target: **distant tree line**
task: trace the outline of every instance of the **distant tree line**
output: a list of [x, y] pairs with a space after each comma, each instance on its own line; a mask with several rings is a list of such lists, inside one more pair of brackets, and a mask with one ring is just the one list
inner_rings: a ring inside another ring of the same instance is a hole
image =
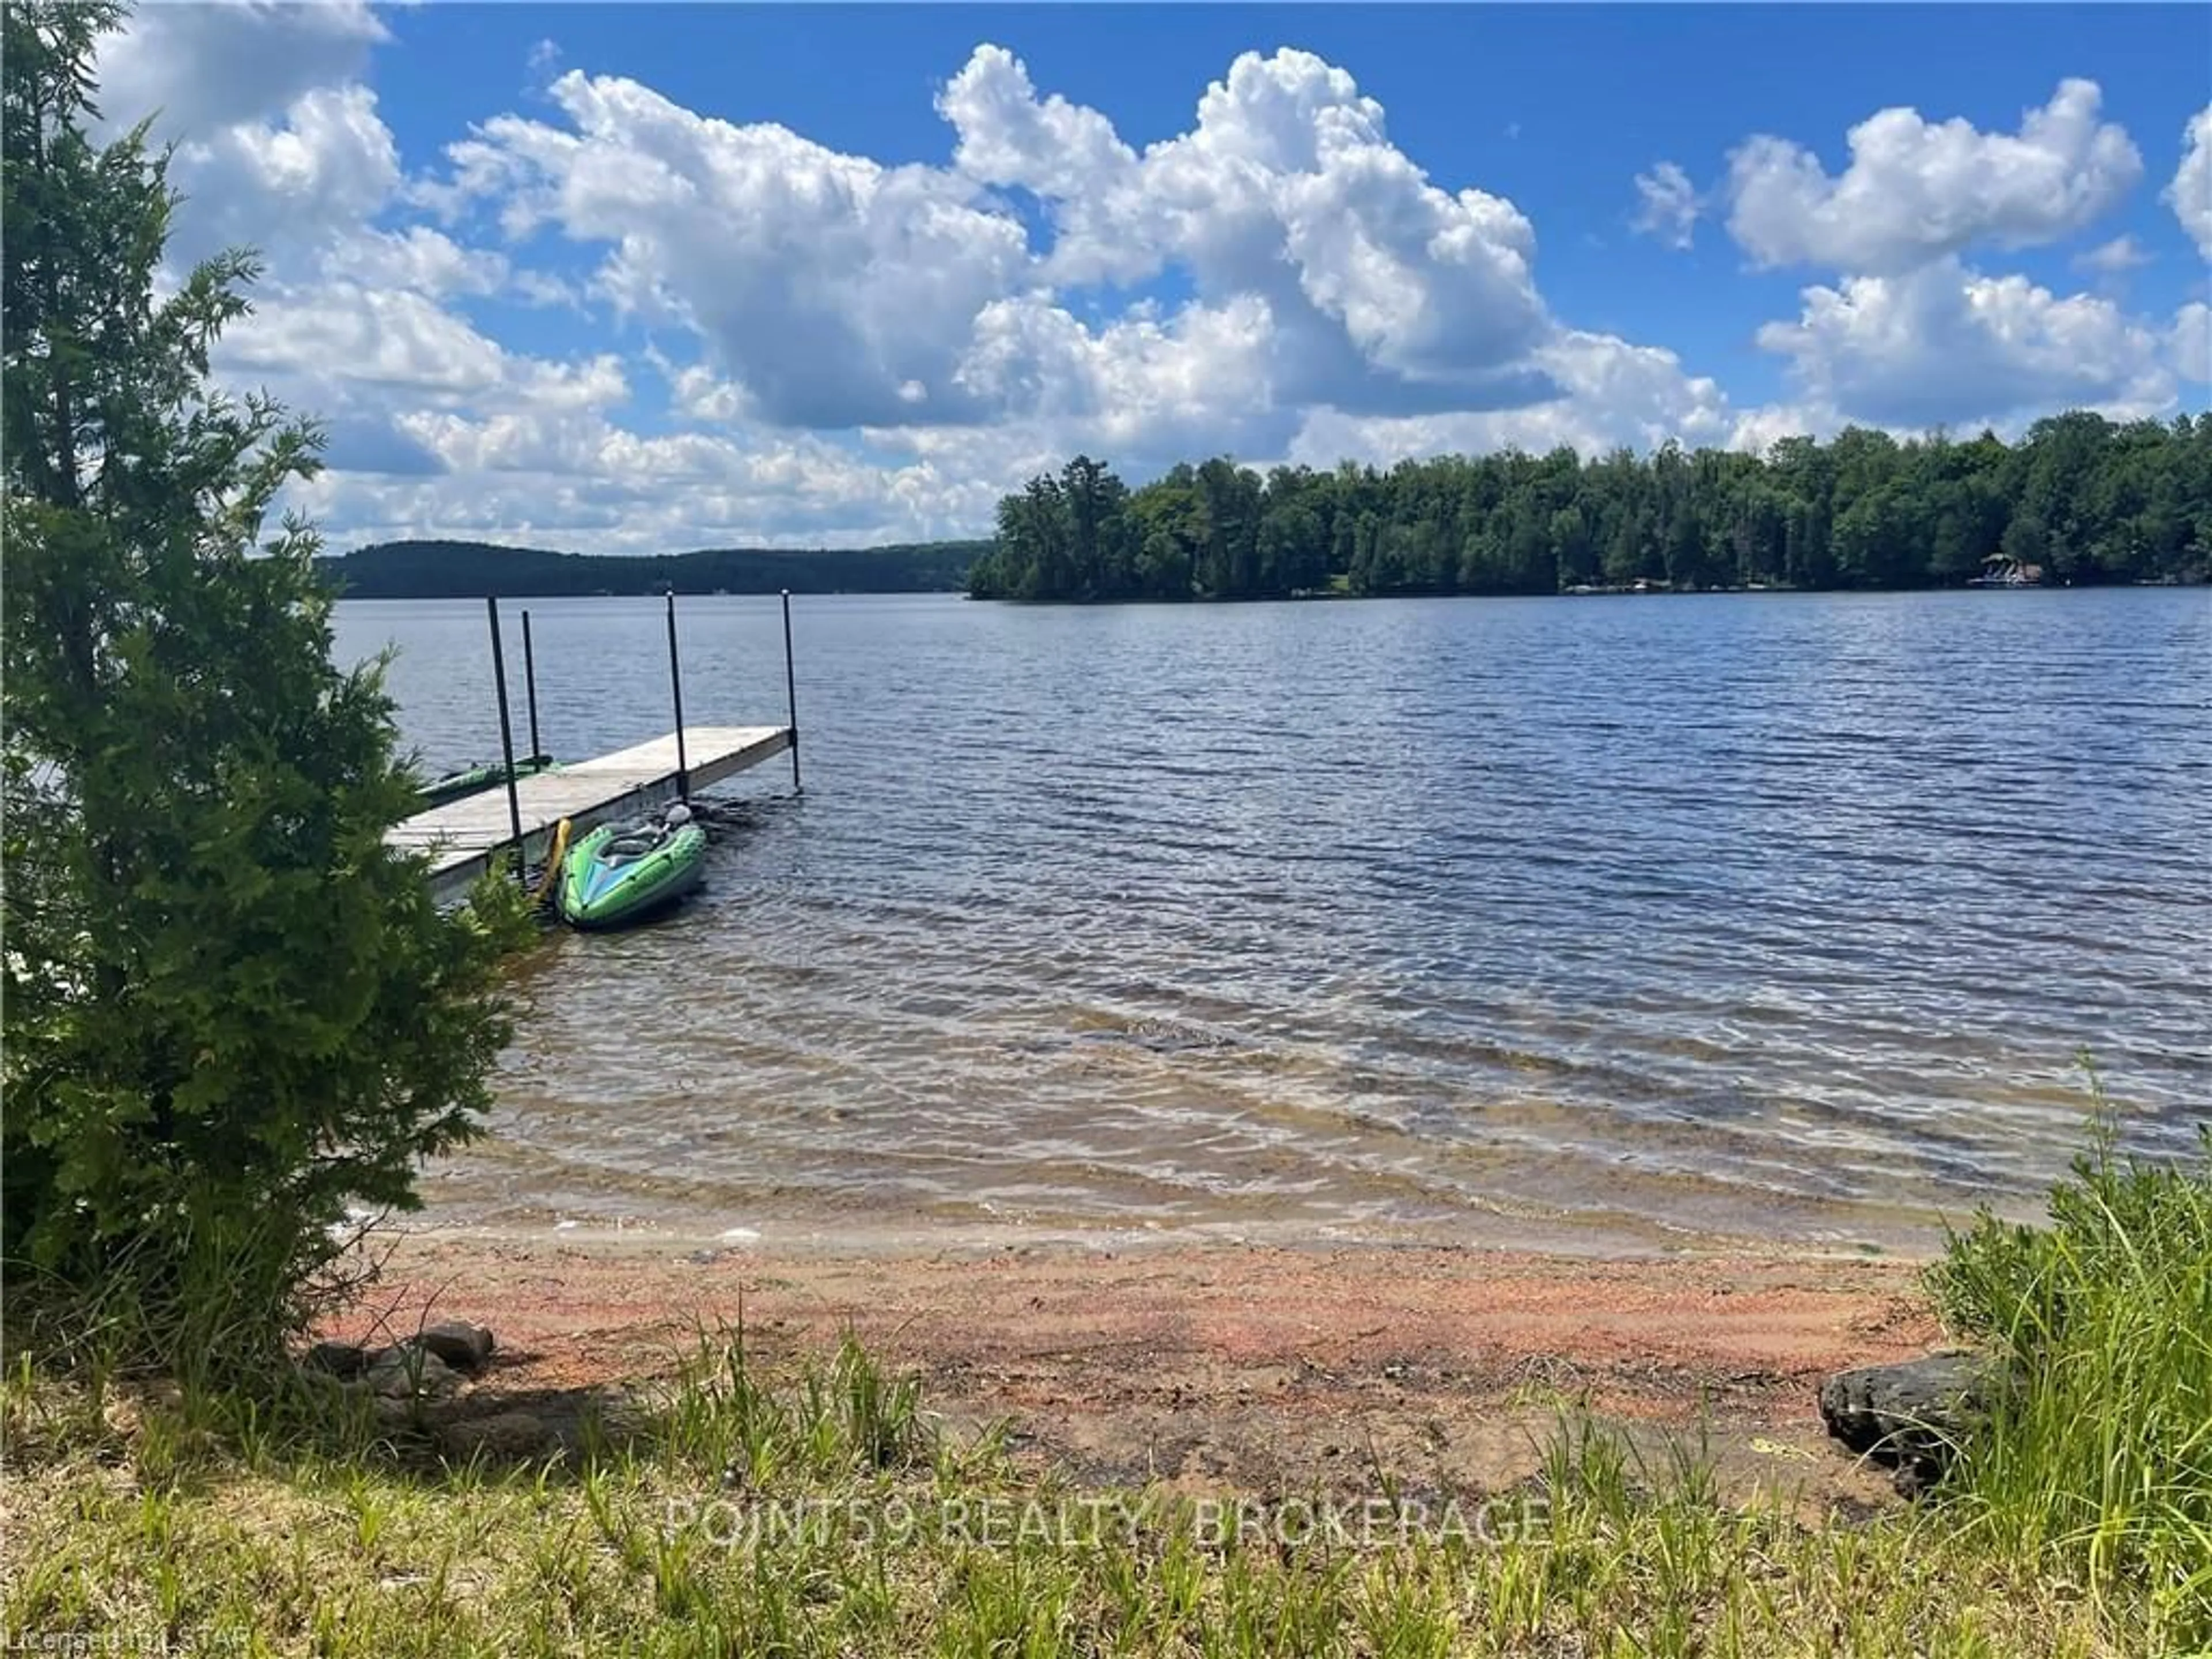
[[708, 550], [673, 555], [586, 556], [463, 541], [415, 540], [374, 544], [319, 562], [345, 597], [360, 599], [684, 593], [758, 594], [787, 588], [794, 592], [957, 591], [988, 542], [945, 542], [848, 550]]
[[1403, 461], [1386, 471], [1347, 462], [1331, 471], [1278, 466], [1263, 476], [1223, 458], [1183, 465], [1133, 491], [1103, 463], [1083, 455], [1000, 501], [995, 540], [968, 574], [973, 597], [1055, 600], [1221, 599], [1322, 592], [1526, 594], [1642, 583], [1696, 590], [1754, 586], [1870, 589], [1960, 586], [1996, 557], [2039, 568], [2048, 581], [2203, 580], [2212, 575], [2212, 415], [2119, 424], [2084, 411], [2040, 420], [2014, 446], [1988, 432], [1963, 443], [1940, 435], [1900, 443], [1881, 431], [1850, 428], [1825, 445], [1801, 436], [1776, 443], [1765, 457], [1667, 445], [1646, 459], [1625, 450], [1586, 463], [1571, 449]]

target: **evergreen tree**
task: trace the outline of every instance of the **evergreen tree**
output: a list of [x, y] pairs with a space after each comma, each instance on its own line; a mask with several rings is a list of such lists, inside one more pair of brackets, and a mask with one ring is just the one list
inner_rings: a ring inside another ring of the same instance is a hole
[[155, 295], [173, 200], [143, 125], [104, 149], [90, 143], [94, 46], [124, 13], [99, 3], [6, 6], [4, 15], [5, 972], [0, 1232], [15, 1339], [64, 1334], [168, 1360], [258, 1365], [300, 1318], [349, 1204], [413, 1208], [416, 1162], [474, 1133], [507, 1025], [495, 964], [521, 916], [510, 886], [450, 915], [433, 905], [420, 860], [389, 851], [383, 834], [415, 804], [378, 663], [349, 672], [331, 664], [331, 595], [313, 568], [314, 534], [294, 518], [262, 540], [283, 489], [315, 471], [319, 434], [262, 397], [234, 402], [207, 385], [210, 343], [245, 311], [253, 259], [233, 252], [198, 266], [165, 301]]

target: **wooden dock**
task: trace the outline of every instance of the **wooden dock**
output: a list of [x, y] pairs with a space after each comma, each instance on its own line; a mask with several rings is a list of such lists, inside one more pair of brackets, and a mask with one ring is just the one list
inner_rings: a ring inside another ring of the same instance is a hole
[[[577, 832], [609, 819], [643, 815], [676, 799], [678, 793], [677, 739], [673, 732], [621, 750], [518, 780], [516, 786], [526, 859], [542, 859], [551, 834], [562, 818], [571, 819]], [[507, 791], [503, 785], [416, 815], [387, 831], [386, 845], [430, 854], [432, 892], [442, 902], [458, 898], [514, 838]], [[689, 790], [697, 793], [791, 750], [791, 726], [687, 726], [683, 731]]]

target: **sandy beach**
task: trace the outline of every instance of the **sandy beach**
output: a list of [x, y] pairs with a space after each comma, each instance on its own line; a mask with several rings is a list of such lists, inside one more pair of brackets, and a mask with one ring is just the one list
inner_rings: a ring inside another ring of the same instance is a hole
[[1650, 1446], [1703, 1428], [1725, 1485], [1802, 1490], [1808, 1501], [1884, 1503], [1888, 1487], [1825, 1439], [1814, 1393], [1827, 1371], [1919, 1353], [1941, 1339], [1909, 1261], [1734, 1255], [1626, 1261], [1385, 1244], [1308, 1249], [1178, 1243], [1127, 1249], [1012, 1243], [863, 1254], [672, 1248], [662, 1239], [599, 1237], [575, 1243], [423, 1230], [388, 1242], [380, 1283], [329, 1334], [388, 1340], [428, 1318], [469, 1318], [494, 1327], [500, 1352], [477, 1397], [486, 1412], [669, 1375], [706, 1329], [742, 1328], [749, 1351], [770, 1364], [829, 1346], [849, 1329], [892, 1367], [921, 1377], [925, 1406], [959, 1432], [1002, 1423], [1014, 1446], [1097, 1482], [1159, 1480], [1250, 1492], [1366, 1488], [1380, 1469], [1438, 1488], [1496, 1490], [1531, 1474], [1563, 1409], [1583, 1408]]

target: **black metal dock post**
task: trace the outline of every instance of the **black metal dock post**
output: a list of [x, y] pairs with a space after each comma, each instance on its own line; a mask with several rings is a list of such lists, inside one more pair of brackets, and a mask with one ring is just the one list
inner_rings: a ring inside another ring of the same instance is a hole
[[790, 761], [794, 794], [803, 793], [795, 700], [795, 678], [789, 589], [781, 590], [782, 623], [786, 659], [786, 672]]
[[511, 719], [496, 596], [487, 595], [488, 617], [495, 679], [506, 790], [508, 801], [518, 879], [527, 885], [528, 878], [523, 858], [523, 836], [513, 747]]
[[666, 596], [666, 623], [675, 720], [678, 766], [678, 798], [689, 803], [688, 778], [674, 596], [672, 588]]
[[538, 705], [534, 678], [534, 659], [530, 611], [525, 608], [520, 613], [522, 638], [525, 662], [526, 703], [530, 737], [530, 757], [533, 761], [544, 755], [540, 739]]

